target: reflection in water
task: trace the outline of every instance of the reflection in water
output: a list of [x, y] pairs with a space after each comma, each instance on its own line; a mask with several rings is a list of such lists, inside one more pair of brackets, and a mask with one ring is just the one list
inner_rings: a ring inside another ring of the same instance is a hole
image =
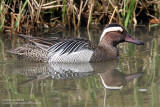
[[[86, 78], [91, 76], [95, 74], [98, 74], [104, 87], [108, 89], [120, 89], [124, 86], [127, 85], [128, 82], [133, 79], [139, 77], [143, 75], [143, 73], [126, 74], [122, 72], [121, 72], [117, 69], [116, 69], [118, 65], [118, 60], [114, 60], [105, 62], [93, 63], [50, 63], [44, 63], [26, 62], [21, 60], [16, 62], [12, 65], [13, 66], [8, 67], [14, 69], [9, 73], [16, 74], [20, 74], [24, 75], [29, 79], [27, 79], [23, 82], [20, 84], [23, 86], [30, 84], [30, 99], [32, 99], [34, 95], [34, 91], [37, 83], [37, 81], [42, 81], [41, 83], [43, 83], [43, 81], [51, 80], [59, 80], [81, 78]], [[102, 90], [100, 94], [104, 94], [104, 107], [106, 104], [106, 95], [107, 97], [106, 90], [105, 89], [105, 94]], [[78, 94], [79, 97], [82, 98], [83, 94], [82, 92], [81, 95]], [[66, 92], [68, 92], [67, 90], [63, 91], [67, 94]], [[54, 93], [58, 93], [56, 91], [56, 89]], [[73, 91], [71, 91], [71, 93], [75, 92]], [[77, 95], [75, 94], [73, 94], [73, 95]], [[56, 87], [58, 86], [57, 84]]]
[[60, 63], [48, 64], [48, 69], [52, 78], [59, 79], [74, 78], [76, 78], [87, 77], [87, 76], [95, 74], [99, 72], [106, 72], [106, 70], [110, 70], [110, 69], [114, 70], [113, 69], [118, 66], [114, 66], [117, 65], [117, 61], [116, 60], [112, 60], [112, 61], [101, 62], [95, 63]]
[[[160, 75], [160, 34], [160, 30], [158, 27], [154, 29], [154, 27], [149, 33], [146, 28], [145, 26], [143, 29], [137, 27], [136, 31], [131, 30], [131, 34], [135, 36], [140, 40], [145, 41], [145, 45], [142, 47], [136, 46], [128, 43], [119, 45], [120, 55], [119, 63], [115, 62], [109, 62], [105, 64], [101, 63], [93, 63], [77, 65], [70, 65], [67, 70], [68, 65], [64, 64], [51, 64], [41, 63], [26, 61], [17, 61], [14, 57], [4, 52], [6, 51], [20, 46], [26, 42], [23, 40], [18, 38], [14, 35], [10, 36], [0, 36], [0, 102], [0, 107], [6, 106], [19, 107], [25, 106], [24, 102], [32, 102], [38, 104], [31, 104], [26, 105], [27, 107], [34, 106], [40, 106], [47, 107], [51, 106], [60, 107], [58, 106], [64, 107], [68, 106], [73, 107], [85, 107], [83, 106], [92, 107], [100, 107], [105, 106], [109, 107], [114, 106], [123, 107], [134, 106], [139, 107], [146, 106], [144, 107], [158, 106], [160, 103], [159, 98], [160, 100], [160, 83], [159, 79]], [[112, 77], [112, 82], [107, 81], [106, 84], [113, 83], [120, 84], [120, 80], [126, 81], [125, 77], [129, 75], [137, 75], [140, 71], [145, 72], [145, 75], [141, 78], [136, 79], [126, 84], [124, 86], [121, 90], [112, 90], [104, 88], [101, 77], [105, 76], [104, 81]], [[68, 34], [68, 30], [52, 35], [48, 34], [38, 34], [42, 37], [42, 35], [45, 37], [49, 36], [51, 37], [55, 36], [59, 37], [76, 37], [77, 34], [72, 31]], [[93, 42], [98, 42], [101, 30], [90, 30], [90, 37]], [[83, 29], [78, 36], [81, 37], [88, 38], [87, 32]], [[13, 101], [19, 100], [21, 102], [18, 104], [13, 104], [17, 102], [14, 102], [7, 105], [3, 104], [8, 100]], [[115, 78], [121, 78], [122, 75], [122, 79], [118, 80]], [[119, 68], [117, 71], [117, 63]]]
[[90, 64], [91, 63], [51, 63], [49, 64], [48, 65], [49, 74], [52, 78], [57, 79], [65, 79], [72, 78], [70, 79], [74, 78], [78, 78], [85, 77], [93, 73], [91, 72], [95, 70], [93, 68]]
[[[98, 74], [100, 76], [101, 80], [102, 83], [105, 88], [112, 89], [120, 89], [124, 86], [131, 80], [138, 77], [143, 76], [143, 73], [138, 72], [133, 74], [126, 74], [122, 72], [121, 72], [117, 69], [116, 69], [118, 64], [118, 60], [114, 60], [110, 61], [94, 63], [34, 63], [26, 64], [25, 62], [23, 66], [23, 61], [21, 61], [17, 62], [16, 65], [12, 65], [15, 67], [13, 71], [17, 71], [14, 73], [19, 73], [27, 76], [33, 79], [31, 80], [33, 81], [37, 80], [54, 79], [67, 79], [82, 78], [90, 76], [94, 74]], [[22, 68], [19, 66], [16, 68], [15, 66], [17, 65], [21, 65], [22, 67]], [[20, 63], [22, 64], [17, 64]], [[27, 65], [29, 66], [26, 66]]]
[[62, 79], [77, 78], [86, 77], [92, 74], [96, 74], [97, 73], [110, 71], [114, 70], [117, 66], [118, 63], [117, 60], [114, 60], [106, 62], [90, 63], [38, 63], [32, 62], [18, 61], [15, 63], [10, 67], [8, 67], [14, 69], [12, 70], [13, 72], [11, 73], [19, 73], [23, 75], [25, 75], [31, 78], [35, 78], [39, 80], [39, 79], [43, 79], [51, 77], [53, 79]]
[[143, 75], [142, 71], [141, 73], [130, 74], [126, 74], [115, 69], [114, 70], [102, 73], [100, 73], [100, 76], [103, 84], [105, 88], [110, 89], [120, 89], [127, 84], [127, 83], [135, 78], [137, 78], [141, 76], [143, 76]]

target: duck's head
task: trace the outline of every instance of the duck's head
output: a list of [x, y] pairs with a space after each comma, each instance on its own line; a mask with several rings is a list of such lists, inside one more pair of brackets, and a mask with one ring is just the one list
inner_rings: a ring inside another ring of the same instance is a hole
[[107, 44], [110, 44], [114, 46], [118, 45], [120, 43], [124, 42], [128, 42], [133, 43], [139, 45], [144, 45], [144, 43], [139, 40], [136, 39], [131, 36], [122, 26], [116, 23], [111, 23], [113, 24], [109, 24], [104, 27], [102, 34], [100, 38], [100, 43], [106, 43], [107, 41]]

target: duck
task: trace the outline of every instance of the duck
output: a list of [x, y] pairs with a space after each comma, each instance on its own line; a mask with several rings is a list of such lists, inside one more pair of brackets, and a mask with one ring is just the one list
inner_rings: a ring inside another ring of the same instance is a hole
[[15, 55], [20, 59], [24, 59], [36, 61], [53, 62], [98, 62], [112, 60], [119, 57], [119, 52], [117, 46], [119, 44], [125, 42], [129, 42], [138, 45], [143, 45], [145, 44], [141, 41], [136, 39], [129, 34], [124, 27], [117, 23], [112, 23], [105, 26], [100, 37], [99, 42], [98, 44], [93, 43], [90, 41], [82, 38], [70, 39], [66, 39], [48, 38], [50, 39], [28, 36], [30, 35], [19, 34], [19, 36], [26, 39], [30, 41], [29, 43], [14, 49], [7, 51]]

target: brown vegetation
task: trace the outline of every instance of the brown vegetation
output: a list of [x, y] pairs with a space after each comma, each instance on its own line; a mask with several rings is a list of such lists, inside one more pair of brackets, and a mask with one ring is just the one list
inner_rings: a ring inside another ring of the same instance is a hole
[[159, 7], [160, 9], [160, 1], [156, 0], [149, 1], [147, 0], [144, 1], [140, 0], [117, 0], [119, 1], [113, 0], [57, 0], [50, 2], [46, 0], [11, 0], [10, 2], [7, 0], [2, 0], [0, 6], [0, 29], [2, 29], [2, 31], [9, 32], [14, 31], [18, 32], [22, 32], [24, 28], [26, 33], [28, 32], [29, 33], [31, 29], [44, 27], [45, 28], [58, 25], [58, 24], [66, 26], [70, 28], [72, 27], [76, 28], [81, 26], [85, 26], [89, 28], [91, 24], [105, 24], [114, 22], [122, 24], [125, 26], [128, 26], [128, 24], [132, 24], [135, 26], [140, 23], [149, 23], [150, 18], [155, 18], [159, 16], [160, 12]]

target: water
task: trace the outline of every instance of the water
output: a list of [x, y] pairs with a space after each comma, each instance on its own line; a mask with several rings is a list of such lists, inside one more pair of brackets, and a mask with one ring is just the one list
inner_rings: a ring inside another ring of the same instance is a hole
[[[152, 28], [150, 32], [146, 27], [138, 27], [135, 31], [131, 30], [129, 31], [132, 35], [138, 39], [142, 40], [146, 44], [143, 46], [138, 46], [128, 43], [124, 43], [119, 45], [120, 56], [119, 61], [115, 60], [106, 62], [94, 63], [84, 63], [64, 64], [60, 63], [58, 64], [50, 64], [38, 62], [19, 60], [10, 54], [6, 53], [5, 51], [22, 45], [28, 42], [16, 37], [15, 35], [9, 36], [6, 34], [1, 34], [0, 43], [0, 106], [5, 107], [11, 106], [12, 107], [31, 107], [51, 107], [85, 107], [83, 106], [92, 107], [128, 107], [132, 106], [137, 107], [158, 107], [160, 103], [160, 66], [160, 28], [158, 27]], [[49, 31], [44, 32], [40, 32], [34, 33], [38, 35], [45, 37], [50, 37], [54, 36], [72, 38], [79, 37], [88, 38], [94, 42], [97, 43], [99, 39], [99, 35], [101, 34], [101, 28], [98, 27], [91, 30], [88, 33], [86, 29], [81, 29], [80, 31], [58, 30], [53, 29]], [[128, 81], [133, 78], [134, 80]]]

